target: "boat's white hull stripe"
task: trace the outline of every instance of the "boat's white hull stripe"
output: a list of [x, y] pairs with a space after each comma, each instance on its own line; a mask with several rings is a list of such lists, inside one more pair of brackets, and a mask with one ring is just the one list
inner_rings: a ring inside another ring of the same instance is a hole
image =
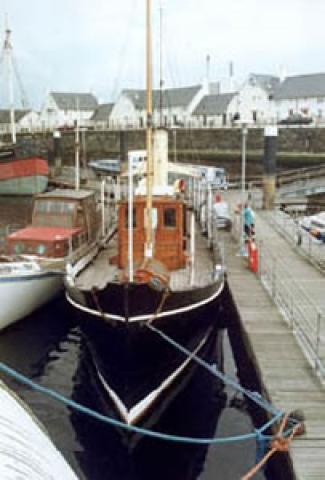
[[146, 411], [156, 400], [173, 382], [182, 372], [190, 362], [192, 358], [192, 356], [197, 354], [205, 343], [206, 343], [208, 335], [206, 335], [192, 353], [192, 355], [187, 357], [185, 361], [171, 374], [163, 380], [159, 387], [152, 391], [144, 398], [129, 410], [127, 408], [116, 393], [107, 383], [101, 374], [96, 364], [95, 366], [98, 376], [103, 386], [110, 396], [121, 416], [127, 424], [131, 425], [136, 424]]
[[[156, 318], [161, 318], [176, 315], [194, 310], [211, 302], [218, 297], [222, 290], [224, 286], [224, 281], [220, 286], [217, 291], [213, 293], [210, 297], [206, 298], [203, 300], [177, 309], [165, 311], [156, 314], [153, 311], [151, 314], [129, 317], [127, 322], [135, 322], [146, 321], [151, 319], [154, 314]], [[76, 302], [72, 299], [66, 290], [66, 297], [70, 304], [71, 304], [76, 308], [86, 313], [103, 318], [122, 322], [126, 322], [126, 317], [121, 316], [114, 314], [103, 312], [102, 313], [98, 311], [82, 305]]]
[[24, 275], [24, 274], [20, 275], [10, 276], [4, 276], [0, 277], [0, 284], [3, 283], [11, 283], [34, 281], [40, 281], [47, 278], [55, 277], [59, 276], [63, 277], [64, 275], [64, 271], [61, 272], [57, 271], [53, 271], [49, 272], [43, 273], [28, 274]]

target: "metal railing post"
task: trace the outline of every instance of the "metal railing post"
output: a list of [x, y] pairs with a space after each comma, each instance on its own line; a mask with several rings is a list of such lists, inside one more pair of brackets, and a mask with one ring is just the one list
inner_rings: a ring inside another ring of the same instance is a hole
[[276, 258], [273, 258], [272, 268], [271, 277], [271, 285], [272, 295], [275, 301], [276, 297], [276, 267], [277, 265]]
[[258, 274], [260, 279], [262, 279], [262, 263], [264, 260], [263, 256], [263, 252], [262, 247], [263, 249], [263, 245], [262, 241], [259, 241], [258, 244]]
[[310, 258], [311, 254], [311, 235], [309, 235], [308, 238], [308, 255]]
[[291, 292], [290, 303], [290, 321], [289, 325], [293, 333], [294, 329], [294, 297]]
[[321, 323], [321, 319], [322, 315], [320, 311], [317, 312], [316, 335], [316, 345], [315, 352], [316, 356], [315, 361], [315, 369], [317, 374], [319, 373], [320, 369], [320, 360], [321, 362], [320, 355], [320, 343]]
[[69, 257], [72, 256], [73, 251], [72, 238], [70, 237], [68, 241], [68, 253]]

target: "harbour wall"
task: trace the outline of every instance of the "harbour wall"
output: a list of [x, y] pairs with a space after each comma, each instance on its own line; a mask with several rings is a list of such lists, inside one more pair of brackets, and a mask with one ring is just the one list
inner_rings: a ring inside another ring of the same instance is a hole
[[[229, 173], [238, 174], [240, 170], [242, 133], [240, 128], [194, 129], [177, 128], [169, 131], [169, 152], [170, 160], [185, 161], [189, 163], [193, 163], [224, 166]], [[305, 167], [325, 163], [325, 128], [305, 127], [281, 127], [278, 132], [277, 147], [277, 170]], [[85, 134], [86, 154], [87, 160], [118, 157], [120, 150], [120, 131], [112, 130], [99, 131], [87, 130]], [[255, 127], [248, 130], [247, 141], [247, 175], [257, 175], [262, 173], [263, 167], [264, 129]], [[73, 131], [62, 131], [61, 136], [61, 147], [63, 165], [73, 165], [74, 159], [75, 140]], [[54, 162], [54, 153], [52, 133], [33, 134], [33, 140], [50, 162]], [[125, 133], [127, 140], [127, 149], [132, 150], [145, 149], [145, 130], [130, 130]]]

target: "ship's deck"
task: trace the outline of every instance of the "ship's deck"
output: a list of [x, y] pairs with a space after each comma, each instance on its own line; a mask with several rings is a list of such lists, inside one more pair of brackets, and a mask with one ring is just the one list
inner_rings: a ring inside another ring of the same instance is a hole
[[[209, 247], [207, 238], [201, 232], [199, 225], [196, 225], [195, 246], [195, 256], [193, 274], [189, 261], [186, 268], [177, 270], [170, 272], [170, 288], [175, 291], [180, 290], [184, 290], [202, 286], [203, 287], [211, 282], [213, 275], [215, 253]], [[88, 267], [81, 272], [76, 279], [76, 286], [84, 291], [93, 288], [102, 288], [109, 282], [119, 281], [122, 277], [123, 272], [115, 265], [113, 260], [117, 253], [117, 237], [112, 239], [107, 247], [103, 249]]]

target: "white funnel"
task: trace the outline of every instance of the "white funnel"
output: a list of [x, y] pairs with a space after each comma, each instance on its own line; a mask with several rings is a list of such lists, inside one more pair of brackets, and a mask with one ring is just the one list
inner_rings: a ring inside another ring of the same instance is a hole
[[153, 134], [153, 187], [163, 188], [168, 186], [168, 134], [167, 130], [163, 129], [156, 129]]

